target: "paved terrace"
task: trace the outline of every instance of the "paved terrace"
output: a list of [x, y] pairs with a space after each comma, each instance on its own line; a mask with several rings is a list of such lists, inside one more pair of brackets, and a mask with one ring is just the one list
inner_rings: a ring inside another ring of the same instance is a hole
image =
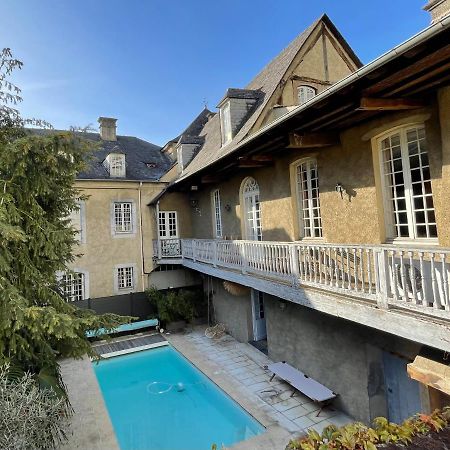
[[[341, 412], [329, 408], [324, 409], [317, 418], [319, 406], [306, 397], [300, 394], [290, 398], [292, 390], [289, 385], [276, 379], [270, 382], [271, 373], [263, 368], [273, 361], [250, 345], [240, 343], [227, 334], [219, 339], [210, 339], [204, 336], [204, 327], [199, 327], [184, 333], [166, 335], [167, 340], [179, 351], [245, 409], [267, 428], [266, 433], [233, 446], [233, 450], [283, 450], [291, 437], [299, 434], [310, 428], [320, 431], [326, 426], [332, 423], [340, 427], [352, 419]], [[64, 360], [61, 365], [63, 378], [68, 388], [70, 400], [75, 411], [69, 441], [63, 448], [67, 450], [81, 449], [100, 450], [109, 450], [118, 449], [118, 445], [96, 378], [89, 359], [81, 360]], [[123, 342], [124, 338], [118, 338]]]

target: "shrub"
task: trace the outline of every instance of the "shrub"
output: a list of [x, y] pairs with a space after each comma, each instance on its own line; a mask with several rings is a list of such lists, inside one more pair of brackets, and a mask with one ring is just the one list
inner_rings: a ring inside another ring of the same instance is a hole
[[439, 431], [450, 425], [450, 407], [446, 407], [441, 411], [437, 410], [430, 415], [420, 414], [406, 420], [400, 425], [389, 422], [386, 418], [380, 417], [375, 419], [373, 428], [368, 427], [361, 423], [353, 423], [339, 429], [333, 425], [326, 427], [321, 434], [313, 430], [309, 431], [307, 436], [299, 439], [293, 440], [287, 446], [287, 450], [377, 450], [377, 445], [390, 443], [397, 444], [409, 444], [414, 436], [426, 434], [432, 431]]
[[30, 373], [26, 373], [17, 377], [12, 376], [8, 365], [0, 366], [0, 449], [5, 450], [46, 449], [58, 448], [60, 443], [67, 439], [65, 431], [68, 425], [68, 419], [70, 412], [65, 397], [58, 397], [52, 389], [41, 389]]
[[195, 317], [201, 317], [205, 312], [203, 291], [199, 289], [191, 290], [182, 289], [178, 290], [161, 291], [153, 287], [145, 291], [150, 302], [156, 309], [160, 321], [164, 324], [175, 321], [180, 320], [192, 321]]

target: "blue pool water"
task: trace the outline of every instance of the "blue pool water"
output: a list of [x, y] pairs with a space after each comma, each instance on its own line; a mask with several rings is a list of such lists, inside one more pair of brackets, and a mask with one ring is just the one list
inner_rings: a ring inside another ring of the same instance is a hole
[[214, 442], [219, 450], [222, 444], [227, 446], [265, 432], [264, 427], [248, 414], [209, 379], [173, 348], [167, 346], [112, 358], [94, 363], [94, 368], [121, 450], [210, 450]]

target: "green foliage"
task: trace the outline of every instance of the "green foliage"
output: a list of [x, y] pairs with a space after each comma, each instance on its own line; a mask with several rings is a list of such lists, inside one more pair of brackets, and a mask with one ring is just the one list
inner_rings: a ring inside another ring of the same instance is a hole
[[[25, 123], [7, 103], [14, 102], [14, 94], [18, 92], [7, 81], [7, 76], [13, 69], [21, 66], [12, 59], [10, 52], [4, 51], [0, 55], [0, 137], [0, 364], [10, 362], [26, 371], [39, 375], [43, 385], [51, 384], [51, 378], [61, 381], [58, 375], [57, 357], [80, 357], [87, 353], [92, 355], [91, 347], [85, 336], [85, 331], [103, 327], [109, 330], [129, 319], [111, 315], [96, 316], [92, 311], [81, 310], [65, 301], [57, 284], [56, 272], [67, 270], [67, 266], [74, 258], [73, 249], [76, 243], [76, 231], [70, 226], [69, 213], [76, 208], [80, 194], [74, 186], [76, 174], [82, 169], [91, 149], [85, 140], [71, 132], [42, 132], [38, 134], [31, 134], [22, 127]], [[5, 95], [5, 89], [14, 93]]]
[[407, 445], [411, 442], [413, 437], [419, 435], [428, 433], [432, 431], [440, 431], [444, 428], [450, 425], [450, 408], [448, 407], [441, 411], [437, 410], [430, 415], [420, 414], [406, 420], [401, 425], [389, 422], [386, 418], [380, 417], [375, 419], [372, 428], [368, 427], [361, 423], [356, 423], [350, 424], [339, 429], [333, 425], [326, 427], [321, 434], [313, 430], [308, 431], [308, 436], [299, 439], [293, 440], [288, 444], [287, 450], [377, 450], [377, 445], [390, 443]]
[[152, 287], [145, 292], [151, 304], [156, 310], [160, 321], [164, 324], [175, 321], [181, 320], [192, 321], [194, 318], [203, 316], [205, 313], [205, 301], [203, 292], [199, 289], [191, 290], [184, 289], [164, 291], [157, 290], [155, 287]]
[[0, 430], [0, 448], [7, 450], [46, 449], [57, 448], [66, 438], [65, 430], [67, 425], [67, 420], [71, 411], [63, 398], [58, 397], [52, 389], [41, 389], [30, 372], [22, 373], [17, 369], [11, 370], [9, 365], [0, 366]]

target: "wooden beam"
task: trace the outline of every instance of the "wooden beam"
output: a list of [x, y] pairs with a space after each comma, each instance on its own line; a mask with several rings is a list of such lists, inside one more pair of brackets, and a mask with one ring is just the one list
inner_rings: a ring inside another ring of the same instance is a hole
[[325, 147], [334, 145], [338, 145], [340, 142], [338, 133], [310, 133], [306, 134], [294, 133], [290, 133], [289, 136], [290, 143], [288, 148], [302, 149], [303, 148], [314, 148]]
[[202, 184], [206, 184], [217, 183], [221, 181], [221, 179], [219, 176], [215, 175], [206, 175], [201, 178], [201, 182]]
[[405, 67], [405, 68], [398, 71], [394, 74], [384, 79], [364, 91], [366, 96], [371, 96], [376, 93], [383, 91], [392, 87], [397, 83], [401, 85], [405, 83], [410, 77], [417, 77], [420, 72], [428, 70], [440, 64], [450, 57], [450, 44], [442, 48], [414, 63]]
[[358, 110], [367, 111], [376, 111], [407, 110], [420, 108], [426, 105], [420, 101], [402, 98], [394, 98], [394, 99], [363, 97], [360, 102]]
[[414, 362], [407, 365], [407, 371], [410, 378], [440, 391], [450, 396], [450, 367], [447, 365], [421, 356], [417, 356], [414, 361]]
[[253, 155], [255, 156], [243, 157], [238, 157], [238, 168], [251, 168], [266, 167], [274, 164], [274, 159], [269, 155]]

